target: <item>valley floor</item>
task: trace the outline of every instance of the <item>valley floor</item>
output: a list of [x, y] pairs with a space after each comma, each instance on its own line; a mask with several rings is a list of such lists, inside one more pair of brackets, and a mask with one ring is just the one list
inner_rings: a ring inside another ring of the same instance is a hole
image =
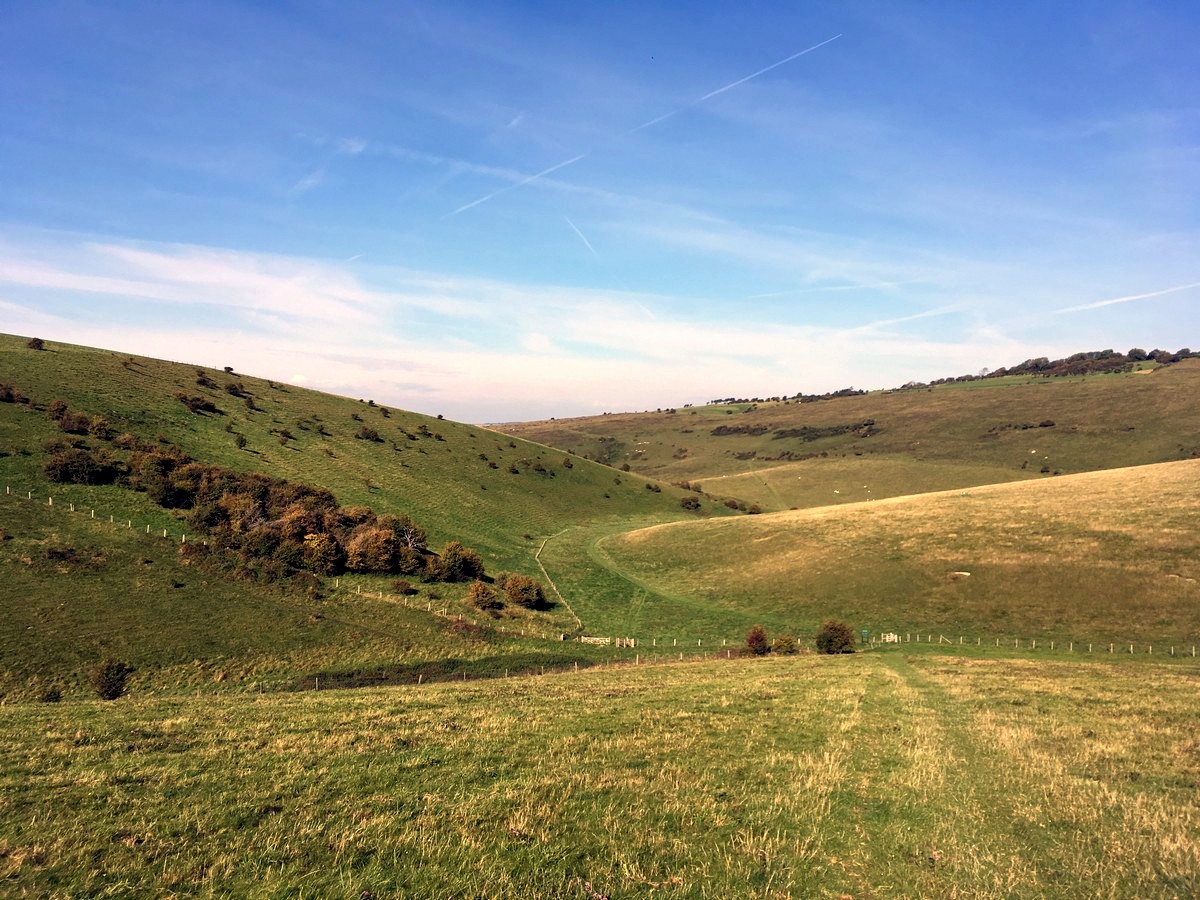
[[839, 897], [1183, 897], [1200, 893], [1200, 755], [1195, 702], [1200, 670], [1192, 661], [1087, 662], [972, 658], [894, 650], [839, 657], [812, 656], [635, 667], [457, 685], [251, 696], [158, 697], [0, 707], [0, 891], [10, 896], [159, 895], [397, 897]]

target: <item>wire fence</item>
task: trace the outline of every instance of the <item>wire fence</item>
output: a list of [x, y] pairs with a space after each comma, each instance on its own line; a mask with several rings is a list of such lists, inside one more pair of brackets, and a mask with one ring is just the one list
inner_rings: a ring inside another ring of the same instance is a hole
[[[745, 654], [746, 637], [677, 637], [583, 634], [581, 622], [568, 605], [567, 609], [581, 627], [572, 633], [528, 626], [512, 626], [459, 611], [439, 599], [418, 597], [365, 587], [360, 583], [343, 583], [343, 577], [335, 577], [332, 586], [337, 593], [398, 603], [406, 608], [512, 637], [570, 642], [633, 652], [632, 662], [639, 665], [643, 659], [678, 660], [729, 659]], [[1145, 641], [1086, 641], [1006, 636], [956, 635], [951, 637], [928, 630], [913, 632], [886, 631], [862, 633], [857, 649], [883, 649], [914, 645], [1036, 652], [1098, 656], [1137, 655], [1197, 658], [1199, 643], [1156, 643]], [[97, 512], [96, 507], [36, 496], [33, 491], [19, 491], [6, 484], [4, 495], [87, 516], [91, 519], [186, 546], [190, 537], [182, 528], [177, 531], [139, 523], [126, 516]], [[207, 539], [193, 535], [191, 541], [207, 546]], [[552, 665], [547, 671], [570, 671]], [[629, 659], [611, 660], [627, 664]]]

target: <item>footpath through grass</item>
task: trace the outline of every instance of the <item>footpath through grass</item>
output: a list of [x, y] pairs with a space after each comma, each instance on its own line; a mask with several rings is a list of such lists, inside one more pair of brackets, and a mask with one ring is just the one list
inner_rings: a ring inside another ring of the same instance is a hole
[[0, 707], [0, 877], [7, 893], [44, 896], [202, 893], [235, 896], [746, 897], [829, 896], [1182, 897], [1200, 892], [1200, 745], [1194, 727], [1199, 668], [1190, 663], [1123, 665], [911, 656], [895, 651], [833, 658], [807, 656], [705, 665], [662, 665], [493, 682], [296, 695], [178, 697]]

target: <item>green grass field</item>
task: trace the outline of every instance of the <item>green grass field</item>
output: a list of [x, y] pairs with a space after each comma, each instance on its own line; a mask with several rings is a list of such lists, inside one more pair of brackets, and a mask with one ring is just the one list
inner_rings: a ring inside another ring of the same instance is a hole
[[1196, 665], [971, 659], [890, 653], [633, 667], [543, 678], [297, 695], [174, 697], [0, 707], [0, 873], [6, 894], [48, 896], [214, 895], [218, 896], [425, 897], [1184, 897], [1200, 892], [1200, 749], [1195, 730]]

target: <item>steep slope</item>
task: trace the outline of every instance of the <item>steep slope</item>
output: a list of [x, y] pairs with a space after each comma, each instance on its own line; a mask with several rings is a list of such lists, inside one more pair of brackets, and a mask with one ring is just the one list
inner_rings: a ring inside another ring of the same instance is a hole
[[[453, 539], [479, 551], [488, 574], [508, 569], [543, 579], [535, 554], [544, 538], [574, 524], [660, 522], [709, 512], [682, 510], [680, 492], [555, 450], [479, 428], [228, 372], [48, 342], [41, 351], [27, 347], [25, 338], [1, 336], [0, 349], [0, 617], [11, 625], [0, 639], [0, 695], [29, 698], [48, 685], [82, 692], [87, 668], [106, 655], [134, 664], [143, 691], [203, 684], [285, 686], [322, 675], [328, 680], [401, 680], [418, 671], [519, 671], [540, 661], [589, 660], [588, 649], [522, 639], [522, 635], [553, 636], [578, 627], [574, 613], [551, 593], [548, 610], [511, 606], [493, 619], [467, 603], [467, 583], [412, 585], [399, 589], [392, 574], [275, 580], [202, 551], [207, 537], [187, 510], [167, 509], [128, 484], [54, 483], [45, 472], [46, 463], [70, 453], [103, 454], [132, 465], [143, 448], [177, 448], [207, 468], [265, 475], [330, 491], [341, 507], [368, 506], [377, 514], [408, 514], [426, 529], [431, 550]], [[430, 615], [436, 609], [496, 626], [479, 632]]]
[[[679, 491], [667, 487], [660, 492], [647, 490], [645, 480], [540, 445], [481, 428], [322, 393], [240, 374], [48, 342], [44, 351], [28, 350], [22, 337], [0, 336], [0, 383], [9, 383], [35, 404], [0, 403], [0, 478], [27, 490], [42, 485], [43, 444], [63, 435], [45, 415], [45, 405], [60, 398], [73, 410], [106, 417], [115, 431], [128, 431], [142, 438], [169, 440], [199, 461], [327, 488], [342, 505], [365, 504], [381, 512], [407, 513], [427, 529], [432, 546], [454, 539], [480, 550], [489, 568], [531, 569], [537, 538], [575, 523], [680, 516]], [[86, 499], [102, 489], [108, 507], [161, 517], [145, 499], [114, 489], [58, 488], [66, 499]], [[202, 400], [214, 408], [193, 412], [175, 395]]]

